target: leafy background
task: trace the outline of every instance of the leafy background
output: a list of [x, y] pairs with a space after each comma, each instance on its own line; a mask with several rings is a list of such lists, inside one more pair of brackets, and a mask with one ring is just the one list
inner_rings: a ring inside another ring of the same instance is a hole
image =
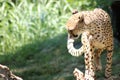
[[[67, 32], [65, 29], [65, 24], [67, 20], [70, 16], [73, 9], [78, 9], [79, 11], [86, 10], [90, 10], [95, 8], [96, 7], [100, 7], [104, 9], [109, 12], [109, 7], [111, 3], [111, 1], [105, 0], [57, 0], [0, 0], [0, 63], [8, 66], [13, 72], [14, 73], [20, 76], [25, 80], [74, 80], [74, 77], [72, 73], [75, 67], [79, 68], [79, 69], [84, 71], [84, 60], [83, 56], [79, 57], [80, 58], [72, 57], [67, 51], [66, 45], [67, 39]], [[119, 61], [120, 61], [119, 57], [120, 57], [119, 43], [115, 39], [115, 53], [116, 53], [113, 58], [113, 73], [114, 77], [118, 77], [120, 73], [120, 65]], [[98, 79], [101, 79], [100, 80], [104, 78], [104, 71], [100, 71], [102, 72], [97, 73]], [[104, 55], [103, 53], [102, 58], [103, 68], [105, 65], [104, 59], [105, 57], [105, 53]]]

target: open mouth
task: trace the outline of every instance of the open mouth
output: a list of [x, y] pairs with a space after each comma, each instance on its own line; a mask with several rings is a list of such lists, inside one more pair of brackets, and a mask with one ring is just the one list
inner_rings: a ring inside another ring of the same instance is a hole
[[74, 35], [73, 33], [73, 37], [76, 37], [74, 38], [78, 37], [78, 35]]
[[[81, 41], [78, 39], [72, 38], [68, 38], [67, 43], [68, 52], [72, 55], [74, 56], [78, 56], [77, 57], [83, 54], [83, 51], [80, 50], [82, 50], [81, 46], [82, 47]], [[79, 36], [78, 37], [79, 39]]]

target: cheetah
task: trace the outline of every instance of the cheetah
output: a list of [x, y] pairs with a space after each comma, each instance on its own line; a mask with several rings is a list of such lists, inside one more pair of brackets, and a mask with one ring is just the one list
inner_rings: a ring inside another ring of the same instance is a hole
[[[101, 54], [105, 49], [107, 52], [106, 63], [105, 74], [105, 78], [108, 80], [113, 80], [112, 77], [112, 67], [111, 69], [112, 64], [113, 46], [113, 34], [111, 22], [110, 16], [105, 11], [100, 8], [95, 8], [94, 10], [88, 11], [80, 11], [82, 12], [75, 11], [73, 12], [71, 17], [68, 20], [66, 24], [66, 28], [68, 32], [68, 36], [67, 45], [68, 51], [72, 56], [76, 56], [77, 57], [83, 54], [84, 53], [85, 70], [85, 74], [81, 73], [78, 69], [75, 69], [73, 73], [74, 73], [77, 78], [77, 80], [95, 80], [95, 73], [97, 70], [101, 70], [102, 68], [100, 58]], [[78, 49], [74, 48], [74, 43], [75, 39], [78, 39], [81, 34], [81, 40], [82, 46]]]

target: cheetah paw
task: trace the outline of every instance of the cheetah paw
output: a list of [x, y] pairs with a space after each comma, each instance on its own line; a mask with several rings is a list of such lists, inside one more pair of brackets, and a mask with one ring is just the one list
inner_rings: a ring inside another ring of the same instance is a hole
[[113, 80], [113, 79], [112, 75], [111, 77], [104, 79], [105, 80]]
[[82, 73], [79, 69], [75, 68], [75, 71], [74, 69], [73, 73], [76, 78], [76, 80], [84, 80], [84, 76], [83, 71]]

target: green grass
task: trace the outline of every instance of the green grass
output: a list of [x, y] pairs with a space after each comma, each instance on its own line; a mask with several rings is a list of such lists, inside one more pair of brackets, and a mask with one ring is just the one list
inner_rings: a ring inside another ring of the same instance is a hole
[[[75, 79], [72, 72], [76, 67], [83, 71], [84, 73], [84, 60], [83, 56], [77, 57], [79, 58], [73, 57], [67, 52], [66, 46], [66, 42], [67, 36], [66, 34], [62, 34], [60, 35], [55, 37], [51, 39], [46, 40], [41, 42], [42, 41], [36, 41], [30, 44], [25, 45], [21, 47], [13, 54], [8, 54], [1, 56], [0, 57], [1, 60], [0, 63], [4, 64], [11, 68], [11, 69], [15, 74], [20, 76], [25, 80], [71, 80]], [[116, 77], [118, 77], [120, 69], [119, 66], [120, 68], [119, 60], [120, 62], [119, 56], [120, 58], [120, 48], [115, 46], [115, 49], [113, 59], [113, 75]], [[100, 80], [104, 78], [105, 61], [105, 55], [106, 57], [105, 51], [103, 55], [102, 53], [102, 58], [103, 70], [99, 72], [97, 72], [97, 78]], [[49, 43], [50, 42], [52, 43]]]
[[[35, 3], [28, 2], [27, 0], [21, 0], [18, 5], [18, 3], [15, 4], [10, 1], [6, 0], [4, 0], [0, 2], [1, 4], [0, 11], [1, 9], [0, 16], [0, 37], [1, 35], [0, 40], [0, 52], [1, 54], [8, 53], [12, 50], [12, 51], [16, 50], [16, 48], [20, 47], [23, 45], [31, 43], [31, 41], [36, 40], [43, 40], [54, 37], [55, 36], [64, 32], [65, 32], [64, 25], [66, 24], [64, 24], [69, 14], [66, 14], [67, 11], [70, 11], [69, 7], [68, 3], [65, 1], [58, 1], [48, 0], [50, 1], [45, 0], [43, 1], [41, 0]], [[68, 5], [65, 9], [64, 7], [60, 7], [60, 3], [62, 5]]]
[[[8, 54], [1, 56], [0, 57], [1, 60], [0, 63], [4, 64], [12, 68], [12, 71], [20, 76], [22, 76], [23, 79], [28, 80], [56, 80], [66, 78], [64, 79], [68, 80], [72, 78], [73, 78], [72, 71], [70, 70], [69, 69], [74, 69], [74, 67], [73, 66], [77, 66], [76, 61], [79, 61], [76, 59], [71, 57], [67, 52], [66, 45], [63, 41], [66, 42], [66, 39], [67, 35], [63, 35], [65, 34], [61, 35], [60, 35], [52, 39], [46, 40], [43, 42], [36, 41], [31, 44], [26, 45], [19, 49], [15, 53], [10, 55]], [[50, 43], [48, 45], [48, 42], [52, 42]], [[75, 62], [76, 63], [71, 63], [71, 62]], [[69, 68], [68, 70], [67, 67]], [[70, 65], [74, 65], [72, 66]], [[66, 73], [63, 73], [64, 72]]]
[[[67, 51], [66, 45], [67, 39], [67, 33], [65, 29], [65, 25], [66, 21], [71, 14], [72, 9], [78, 9], [79, 11], [84, 10], [89, 10], [94, 8], [98, 6], [103, 6], [103, 8], [107, 8], [105, 7], [111, 3], [107, 3], [105, 6], [103, 3], [106, 3], [106, 0], [101, 1], [99, 0], [82, 0], [78, 1], [70, 0], [58, 0], [60, 1], [52, 0], [0, 0], [0, 64], [3, 64], [8, 66], [16, 75], [20, 76], [25, 80], [74, 80], [74, 78], [72, 72], [76, 66], [77, 67], [84, 72], [84, 60], [83, 56], [76, 58], [77, 57], [72, 57]], [[120, 70], [120, 66], [119, 61], [120, 61], [119, 57], [120, 53], [119, 46], [117, 47], [118, 42], [115, 45], [115, 54], [113, 60], [113, 74], [118, 76]], [[103, 78], [104, 75], [102, 71], [101, 73], [97, 73], [97, 74], [99, 78]], [[105, 65], [105, 58], [103, 54], [102, 59], [103, 65]]]

